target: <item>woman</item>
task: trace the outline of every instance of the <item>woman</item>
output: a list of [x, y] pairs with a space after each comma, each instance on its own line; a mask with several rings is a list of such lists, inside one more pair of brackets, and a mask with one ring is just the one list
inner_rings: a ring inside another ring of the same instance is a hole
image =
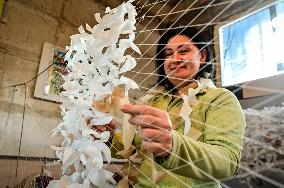
[[[161, 38], [157, 50], [157, 59], [156, 63], [158, 70], [159, 78], [158, 82], [159, 88], [146, 103], [146, 105], [136, 104], [127, 104], [121, 107], [121, 111], [133, 115], [129, 121], [131, 124], [139, 126], [138, 136], [135, 140], [136, 145], [140, 145], [143, 150], [153, 154], [155, 163], [153, 163], [149, 157], [146, 156], [140, 167], [140, 172], [135, 187], [221, 187], [219, 180], [229, 177], [237, 172], [241, 154], [245, 124], [244, 118], [241, 107], [233, 94], [226, 89], [216, 88], [209, 83], [207, 78], [213, 77], [214, 72], [214, 68], [211, 62], [212, 57], [211, 52], [205, 42], [196, 30], [192, 28], [176, 29], [167, 31]], [[183, 106], [188, 105], [183, 102], [187, 99], [193, 99], [188, 101], [189, 107], [192, 111], [188, 117], [180, 117]], [[113, 143], [114, 147], [120, 147], [116, 136], [114, 136]], [[189, 130], [185, 131], [187, 123]], [[192, 96], [187, 98], [183, 96]]]

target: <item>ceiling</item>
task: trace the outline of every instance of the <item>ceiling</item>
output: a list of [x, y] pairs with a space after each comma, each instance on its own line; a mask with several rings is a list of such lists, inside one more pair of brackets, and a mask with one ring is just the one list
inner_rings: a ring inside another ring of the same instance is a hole
[[[170, 23], [174, 23], [175, 26], [183, 25], [188, 23], [197, 25], [200, 24], [205, 24], [211, 22], [219, 22], [229, 18], [241, 12], [249, 10], [252, 11], [263, 4], [267, 4], [276, 1], [274, 0], [136, 0], [132, 3], [137, 7], [138, 18], [144, 16], [145, 22], [153, 22], [160, 23], [156, 26], [158, 29], [162, 29], [168, 27]], [[106, 6], [114, 7], [120, 5], [124, 0], [95, 0], [97, 3], [98, 1]]]

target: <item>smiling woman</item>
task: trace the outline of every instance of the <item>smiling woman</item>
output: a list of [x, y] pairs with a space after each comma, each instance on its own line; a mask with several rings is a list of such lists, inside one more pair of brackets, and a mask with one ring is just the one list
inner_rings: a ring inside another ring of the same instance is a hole
[[[169, 40], [164, 53], [164, 68], [166, 75], [170, 77], [168, 78], [170, 81], [177, 89], [183, 87], [194, 80], [191, 79], [198, 73], [201, 64], [205, 64], [206, 56], [206, 50], [202, 50], [200, 53], [199, 50], [193, 43], [190, 38], [185, 35], [176, 35]], [[180, 79], [175, 79], [177, 78], [182, 78]], [[181, 79], [185, 79], [186, 80], [181, 80]]]
[[[175, 29], [169, 30], [161, 36], [158, 44], [157, 51], [157, 58], [156, 62], [157, 72], [160, 75], [158, 79], [157, 84], [166, 88], [175, 90], [176, 86], [172, 81], [173, 81], [177, 84], [182, 84], [187, 78], [187, 84], [190, 79], [197, 78], [214, 78], [215, 74], [214, 66], [212, 62], [212, 51], [211, 47], [203, 38], [200, 34], [200, 32], [193, 28], [186, 28], [184, 29]], [[174, 76], [173, 70], [171, 74], [170, 74], [168, 65], [171, 65], [172, 67], [180, 65], [186, 68], [183, 76], [179, 78], [179, 76]], [[174, 63], [170, 63], [174, 60]]]
[[[213, 83], [209, 78], [213, 78], [214, 69], [211, 59], [211, 52], [207, 44], [195, 29], [191, 28], [179, 29], [168, 30], [161, 38], [158, 45], [156, 66], [159, 74], [158, 87], [155, 92], [149, 94], [149, 99], [143, 104], [127, 104], [121, 107], [122, 111], [131, 115], [129, 122], [139, 127], [137, 136], [132, 144], [146, 153], [152, 153], [154, 158], [144, 155], [140, 168], [139, 174], [135, 183], [135, 187], [187, 187], [206, 187], [221, 188], [220, 180], [231, 176], [237, 172], [243, 145], [243, 140], [245, 125], [244, 117], [239, 103], [234, 95], [228, 90], [215, 87]], [[120, 134], [116, 133], [113, 138], [112, 142], [115, 149], [121, 150]]]

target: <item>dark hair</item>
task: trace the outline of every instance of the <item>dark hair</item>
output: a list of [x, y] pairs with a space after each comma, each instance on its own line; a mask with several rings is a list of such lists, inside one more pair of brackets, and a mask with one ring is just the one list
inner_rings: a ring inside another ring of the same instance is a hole
[[174, 90], [174, 87], [172, 83], [166, 77], [165, 71], [163, 66], [164, 60], [164, 53], [167, 42], [168, 43], [169, 39], [177, 35], [184, 35], [190, 38], [192, 42], [194, 42], [197, 47], [200, 51], [205, 50], [206, 50], [206, 63], [201, 65], [199, 69], [199, 71], [195, 77], [198, 79], [201, 78], [206, 78], [213, 79], [214, 77], [215, 72], [214, 65], [212, 62], [213, 58], [211, 46], [205, 41], [201, 35], [195, 28], [189, 27], [188, 28], [184, 28], [172, 29], [168, 30], [163, 34], [158, 43], [156, 55], [156, 64], [157, 74], [159, 74], [157, 84], [164, 87], [168, 90]]

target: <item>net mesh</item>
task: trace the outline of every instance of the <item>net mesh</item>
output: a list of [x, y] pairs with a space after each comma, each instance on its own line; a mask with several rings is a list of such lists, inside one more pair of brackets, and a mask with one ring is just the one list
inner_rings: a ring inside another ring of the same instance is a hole
[[[45, 101], [39, 101], [32, 99], [35, 79], [42, 74], [38, 74], [36, 77], [28, 76], [25, 77], [26, 82], [21, 82], [21, 80], [17, 80], [11, 84], [2, 84], [1, 89], [1, 108], [6, 113], [1, 113], [2, 129], [3, 132], [1, 140], [7, 140], [4, 146], [16, 145], [17, 151], [5, 147], [5, 153], [1, 153], [2, 158], [1, 162], [4, 169], [6, 168], [6, 184], [16, 186], [26, 187], [34, 183], [26, 178], [44, 174], [49, 175], [48, 170], [52, 171], [52, 175], [58, 178], [61, 172], [59, 167], [50, 167], [46, 166], [46, 162], [53, 161], [52, 155], [47, 146], [59, 142], [60, 138], [50, 139], [50, 143], [40, 143], [45, 141], [42, 134], [48, 135], [48, 132], [34, 131], [34, 129], [39, 129], [44, 125], [46, 130], [54, 128], [60, 120], [60, 109], [51, 105]], [[197, 27], [201, 33], [207, 33], [208, 41], [206, 45], [219, 45], [218, 35], [214, 35], [214, 26], [223, 25], [229, 23], [234, 20], [233, 15], [244, 10], [249, 13], [254, 11], [266, 4], [264, 1], [231, 0], [225, 1], [214, 0], [210, 1], [186, 1], [158, 0], [156, 1], [144, 0], [134, 2], [138, 10], [136, 40], [136, 45], [142, 49], [142, 55], [130, 54], [135, 56], [138, 63], [136, 68], [129, 72], [125, 73], [126, 76], [136, 81], [140, 87], [140, 91], [130, 91], [131, 101], [137, 104], [141, 103], [138, 99], [144, 97], [148, 91], [157, 91], [152, 89], [156, 86], [157, 75], [157, 68], [153, 65], [157, 57], [155, 53], [158, 40], [161, 35], [166, 31], [173, 28], [178, 28]], [[234, 187], [227, 180], [238, 178], [255, 183], [262, 181], [276, 187], [284, 187], [283, 180], [278, 179], [267, 173], [263, 173], [270, 169], [283, 169], [283, 149], [282, 145], [283, 135], [283, 121], [278, 124], [272, 121], [270, 123], [274, 126], [280, 126], [280, 129], [275, 130], [268, 127], [262, 130], [265, 139], [260, 139], [261, 136], [257, 137], [252, 136], [254, 130], [250, 127], [247, 131], [245, 137], [245, 144], [244, 153], [248, 156], [243, 156], [238, 175], [222, 181], [222, 187]], [[269, 87], [258, 87], [246, 85], [246, 88], [275, 93], [265, 98], [255, 104], [250, 108], [258, 108], [269, 105], [271, 101], [277, 100], [277, 98], [283, 98], [284, 90], [273, 89]], [[217, 85], [221, 86], [219, 54], [215, 53], [213, 65], [214, 63], [217, 69], [216, 80]], [[40, 105], [50, 106], [54, 110], [48, 114], [41, 113], [42, 109]], [[253, 158], [252, 152], [269, 153], [265, 158]], [[201, 169], [198, 172], [207, 176], [213, 181], [217, 181], [217, 179]], [[198, 161], [182, 161], [190, 166], [205, 159], [198, 159]], [[176, 176], [172, 176], [178, 181], [186, 187], [188, 185]], [[38, 148], [37, 144], [40, 147], [47, 145], [39, 151], [34, 153], [34, 148]], [[276, 119], [272, 114], [268, 114], [268, 119]], [[51, 122], [48, 124], [41, 125], [42, 120]], [[176, 169], [167, 170], [169, 175]], [[9, 134], [17, 135], [11, 140]], [[238, 88], [232, 92], [236, 93], [241, 89]], [[245, 8], [239, 8], [245, 2]], [[118, 172], [122, 170], [114, 166]], [[254, 146], [256, 151], [250, 151]], [[185, 160], [177, 156], [175, 156], [181, 160]], [[154, 160], [145, 155], [144, 157]], [[254, 159], [256, 161], [245, 161]], [[33, 156], [28, 154], [33, 152]], [[263, 166], [255, 164], [265, 164]], [[34, 133], [38, 134], [30, 135]]]

